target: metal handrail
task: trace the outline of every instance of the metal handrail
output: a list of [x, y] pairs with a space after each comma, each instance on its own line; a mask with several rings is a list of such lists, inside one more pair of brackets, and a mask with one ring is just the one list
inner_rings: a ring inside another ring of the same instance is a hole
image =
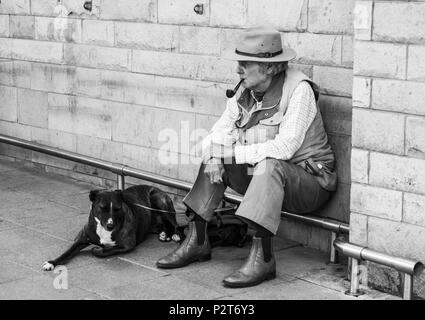
[[393, 268], [403, 273], [404, 273], [403, 286], [403, 299], [410, 300], [412, 296], [413, 286], [413, 276], [418, 276], [424, 271], [424, 266], [422, 262], [394, 256], [380, 252], [345, 241], [341, 239], [336, 239], [333, 244], [335, 248], [345, 255], [351, 258], [351, 278], [350, 289], [346, 293], [350, 295], [357, 296], [363, 294], [359, 288], [359, 261], [368, 261]]

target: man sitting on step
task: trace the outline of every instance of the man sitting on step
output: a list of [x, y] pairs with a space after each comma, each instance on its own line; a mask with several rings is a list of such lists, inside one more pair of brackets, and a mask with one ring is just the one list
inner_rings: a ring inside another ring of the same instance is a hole
[[296, 55], [295, 51], [282, 45], [281, 35], [278, 31], [267, 28], [255, 28], [241, 32], [241, 38], [231, 58], [238, 63], [236, 71], [244, 88], [240, 95], [229, 98], [224, 112], [203, 142], [203, 160], [195, 184], [183, 201], [190, 214], [189, 230], [185, 241], [171, 253], [157, 261], [157, 268], [179, 268], [196, 261], [202, 261], [211, 259], [211, 248], [206, 231], [208, 222], [223, 198], [227, 186], [245, 196], [235, 214], [244, 219], [255, 232], [250, 253], [244, 265], [238, 270], [223, 279], [223, 284], [228, 287], [243, 287], [252, 286], [276, 277], [276, 264], [273, 252], [272, 237], [276, 235], [281, 218], [281, 210], [302, 214], [316, 210], [325, 204], [336, 187], [336, 175], [334, 171], [334, 154], [329, 144], [318, 106], [319, 88], [303, 73], [287, 65]]

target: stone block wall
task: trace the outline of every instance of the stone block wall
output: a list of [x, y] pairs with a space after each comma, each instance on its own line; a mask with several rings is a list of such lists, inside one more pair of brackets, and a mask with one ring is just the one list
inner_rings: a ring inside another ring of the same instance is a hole
[[[297, 59], [291, 64], [303, 71], [322, 87], [322, 96], [320, 106], [331, 143], [336, 152], [339, 177], [339, 189], [331, 202], [320, 214], [348, 222], [349, 213], [352, 93], [353, 37], [352, 19], [354, 0], [231, 0], [93, 0], [93, 9], [90, 13], [83, 8], [84, 0], [62, 0], [62, 4], [66, 9], [58, 6], [57, 0], [1, 0], [0, 8], [0, 133], [127, 165], [190, 182], [194, 181], [198, 166], [190, 157], [194, 157], [194, 145], [201, 138], [190, 134], [196, 129], [209, 130], [225, 108], [225, 90], [234, 86], [238, 78], [235, 72], [235, 63], [223, 59], [223, 55], [231, 48], [238, 32], [252, 26], [270, 24], [282, 32], [284, 43], [298, 51]], [[20, 159], [46, 166], [46, 170], [68, 175], [113, 187], [114, 181], [101, 179], [114, 177], [101, 171], [0, 144], [0, 153], [5, 157]], [[329, 251], [328, 233], [321, 230], [285, 220], [281, 232], [305, 244]], [[160, 164], [161, 148], [171, 138], [179, 141], [166, 156], [181, 161], [173, 164]], [[202, 4], [205, 12], [200, 16], [193, 11], [196, 4]], [[415, 135], [413, 118], [411, 136]], [[419, 57], [419, 50], [410, 53]], [[399, 49], [394, 54], [403, 54]]]
[[[425, 258], [425, 95], [425, 1], [356, 1], [354, 20], [354, 67], [352, 145], [351, 169], [352, 173], [350, 241], [387, 253], [424, 262]], [[401, 294], [402, 276], [392, 269], [368, 264], [368, 277], [370, 285], [399, 294]], [[425, 275], [415, 279], [414, 294], [425, 299]]]

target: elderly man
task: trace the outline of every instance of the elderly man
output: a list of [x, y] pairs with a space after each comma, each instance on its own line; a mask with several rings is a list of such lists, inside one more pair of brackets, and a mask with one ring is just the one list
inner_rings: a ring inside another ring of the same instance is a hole
[[206, 231], [208, 222], [222, 200], [226, 186], [245, 196], [236, 212], [255, 232], [250, 253], [245, 263], [241, 268], [224, 279], [223, 284], [228, 287], [243, 287], [252, 286], [276, 277], [276, 264], [273, 252], [272, 237], [277, 234], [281, 210], [297, 213], [306, 213], [316, 210], [325, 204], [336, 187], [336, 176], [334, 172], [334, 154], [329, 144], [317, 103], [320, 89], [304, 74], [288, 66], [288, 62], [296, 56], [295, 50], [282, 46], [281, 36], [278, 31], [267, 28], [256, 28], [244, 31], [231, 59], [238, 61], [237, 72], [245, 89], [239, 95], [228, 99], [226, 109], [203, 142], [203, 161], [194, 186], [183, 201], [191, 215], [188, 234], [184, 242], [171, 253], [157, 261], [157, 268], [179, 268], [196, 261], [203, 261], [211, 259], [211, 248]]

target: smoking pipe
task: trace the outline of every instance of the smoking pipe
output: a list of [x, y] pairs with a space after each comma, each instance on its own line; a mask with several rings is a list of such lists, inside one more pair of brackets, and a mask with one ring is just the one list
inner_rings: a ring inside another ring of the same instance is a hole
[[241, 79], [239, 83], [237, 84], [233, 90], [232, 89], [228, 89], [226, 90], [226, 94], [227, 98], [231, 98], [235, 95], [241, 84], [244, 80], [245, 79]]

